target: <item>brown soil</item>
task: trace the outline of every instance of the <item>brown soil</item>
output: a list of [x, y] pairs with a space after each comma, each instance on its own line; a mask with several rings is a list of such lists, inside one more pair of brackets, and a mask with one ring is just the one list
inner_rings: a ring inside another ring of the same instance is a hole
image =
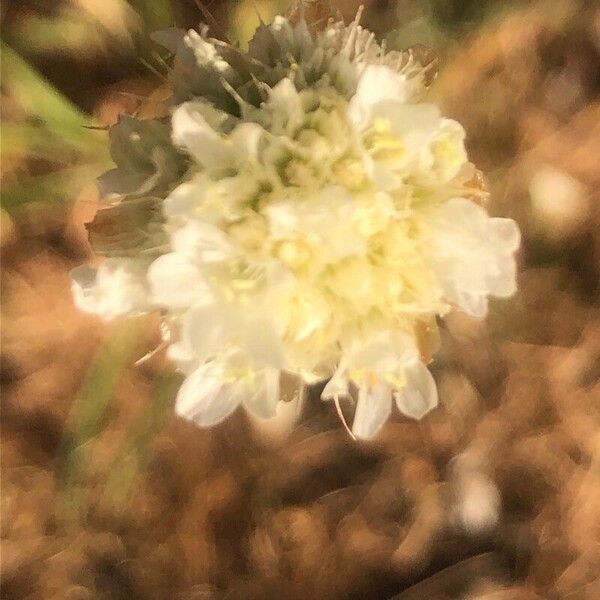
[[[121, 380], [104, 429], [94, 441], [89, 473], [80, 483], [85, 499], [77, 519], [61, 513], [60, 471], [63, 428], [81, 382], [108, 329], [76, 311], [70, 298], [68, 270], [86, 258], [83, 222], [88, 211], [85, 201], [71, 210], [49, 209], [11, 223], [2, 250], [2, 568], [2, 598], [183, 598], [322, 598], [477, 599], [510, 600], [545, 598], [588, 600], [600, 598], [600, 326], [597, 298], [600, 269], [599, 129], [600, 117], [598, 9], [590, 3], [555, 2], [565, 12], [556, 23], [554, 12], [529, 9], [500, 21], [462, 43], [437, 85], [449, 112], [466, 125], [474, 161], [488, 173], [494, 199], [490, 210], [516, 217], [524, 231], [519, 292], [513, 300], [494, 303], [487, 323], [456, 315], [448, 320], [435, 368], [442, 405], [419, 424], [396, 417], [373, 443], [356, 443], [348, 438], [332, 407], [319, 403], [315, 390], [296, 429], [282, 446], [261, 444], [241, 413], [213, 430], [200, 430], [171, 416], [154, 442], [149, 467], [117, 505], [104, 493], [112, 456], [150, 398], [152, 385], [167, 367], [160, 357], [140, 368], [129, 367]], [[576, 179], [582, 187], [571, 226], [559, 231], [532, 211], [528, 190], [532, 176], [544, 165]], [[156, 344], [156, 325], [148, 320], [134, 360]]]

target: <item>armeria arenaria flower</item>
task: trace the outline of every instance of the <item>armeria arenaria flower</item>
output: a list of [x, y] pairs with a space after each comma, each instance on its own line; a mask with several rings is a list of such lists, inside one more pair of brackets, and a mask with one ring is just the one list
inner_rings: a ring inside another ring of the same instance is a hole
[[260, 26], [247, 52], [208, 37], [207, 33], [168, 31], [156, 37], [175, 53], [170, 82], [172, 107], [167, 115], [146, 121], [125, 117], [112, 129], [111, 140], [116, 168], [101, 180], [112, 206], [102, 211], [90, 228], [92, 243], [108, 259], [95, 271], [83, 266], [74, 272], [75, 298], [81, 308], [107, 318], [160, 309], [176, 336], [169, 355], [186, 377], [175, 406], [179, 414], [205, 427], [219, 422], [242, 404], [261, 419], [275, 416], [281, 373], [293, 374], [306, 383], [329, 379], [322, 396], [325, 401], [356, 393], [356, 410], [352, 431], [359, 438], [373, 437], [391, 414], [393, 401], [404, 415], [419, 419], [437, 404], [436, 385], [426, 365], [435, 349], [437, 319], [455, 308], [480, 318], [486, 315], [488, 296], [509, 296], [515, 291], [515, 255], [520, 235], [513, 220], [491, 217], [477, 201], [482, 195], [475, 168], [467, 159], [462, 125], [442, 116], [436, 105], [423, 101], [427, 70], [408, 52], [386, 52], [357, 21], [348, 26], [332, 21], [316, 32], [300, 17], [295, 23], [278, 16], [270, 26]]

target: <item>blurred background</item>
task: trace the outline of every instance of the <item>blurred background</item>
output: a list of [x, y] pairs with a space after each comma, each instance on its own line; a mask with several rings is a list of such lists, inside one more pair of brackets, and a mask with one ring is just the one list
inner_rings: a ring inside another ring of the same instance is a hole
[[[485, 323], [456, 314], [447, 321], [435, 367], [442, 405], [419, 424], [396, 417], [374, 442], [357, 444], [348, 438], [332, 408], [313, 399], [285, 444], [268, 443], [239, 414], [211, 431], [200, 430], [173, 417], [172, 406], [178, 380], [160, 353], [136, 367], [134, 363], [159, 343], [158, 324], [149, 318], [105, 325], [73, 308], [67, 271], [91, 256], [84, 225], [97, 211], [96, 177], [110, 166], [105, 128], [121, 113], [133, 113], [163, 79], [163, 57], [147, 34], [169, 26], [194, 27], [209, 18], [213, 35], [246, 43], [260, 20], [288, 10], [291, 3], [278, 0], [119, 0], [5, 0], [0, 8], [2, 32], [1, 130], [2, 404], [1, 594], [3, 598], [179, 598], [183, 599], [244, 598], [551, 599], [600, 599], [600, 326], [598, 301], [600, 266], [600, 11], [598, 0], [366, 0], [363, 23], [394, 48], [425, 44], [438, 56], [439, 74], [430, 94], [467, 129], [469, 155], [486, 176], [492, 194], [489, 211], [515, 218], [523, 231], [518, 295], [494, 303]], [[361, 2], [331, 0], [348, 21]]]

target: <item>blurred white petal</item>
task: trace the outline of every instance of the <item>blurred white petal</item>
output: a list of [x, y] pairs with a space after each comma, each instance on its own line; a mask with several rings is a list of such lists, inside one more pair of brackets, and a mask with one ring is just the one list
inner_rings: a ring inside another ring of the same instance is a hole
[[227, 169], [232, 163], [234, 159], [234, 153], [232, 145], [217, 132], [213, 128], [206, 119], [207, 105], [201, 102], [188, 102], [179, 106], [173, 113], [172, 120], [173, 139], [175, 144], [184, 148], [204, 167], [210, 171], [222, 171]]
[[232, 385], [225, 385], [223, 379], [224, 375], [222, 365], [215, 363], [207, 363], [199, 368], [186, 378], [177, 395], [175, 410], [178, 415], [203, 427], [209, 427], [220, 422], [232, 413], [242, 400], [239, 387]]
[[280, 372], [275, 369], [265, 369], [263, 373], [258, 373], [255, 391], [247, 398], [243, 402], [245, 407], [255, 416], [261, 419], [269, 419], [275, 417], [277, 410], [277, 406], [279, 399], [279, 388]]
[[447, 301], [457, 306], [468, 314], [477, 317], [484, 317], [487, 311], [487, 298], [491, 294], [503, 297], [511, 295], [516, 289], [516, 266], [514, 252], [519, 242], [518, 228], [514, 222], [508, 219], [490, 218], [485, 210], [470, 200], [455, 198], [442, 204], [431, 216], [431, 236], [428, 251], [429, 258], [442, 284]]
[[235, 314], [227, 304], [220, 301], [217, 301], [195, 306], [186, 313], [182, 319], [181, 330], [182, 338], [194, 354], [202, 361], [221, 351], [228, 349], [231, 345], [234, 338], [238, 335], [241, 325], [239, 315]]
[[506, 218], [495, 217], [490, 220], [490, 227], [493, 240], [506, 252], [514, 252], [519, 248], [521, 237], [520, 231], [518, 225], [514, 220]]
[[214, 295], [197, 265], [188, 260], [182, 255], [178, 253], [169, 253], [160, 257], [153, 262], [149, 269], [148, 274], [154, 304], [165, 307], [182, 309], [197, 303], [206, 303], [213, 299]]
[[386, 422], [391, 412], [392, 403], [391, 398], [391, 390], [389, 386], [383, 384], [379, 384], [371, 388], [363, 387], [359, 388], [359, 392], [352, 429], [353, 434], [358, 438], [363, 439], [369, 439], [375, 436]]
[[359, 81], [356, 93], [351, 100], [349, 110], [349, 116], [358, 128], [364, 127], [370, 116], [372, 108], [382, 101], [390, 100], [400, 103], [406, 102], [410, 90], [405, 75], [395, 72], [389, 67], [382, 65], [369, 65], [364, 71]]
[[290, 79], [285, 78], [272, 88], [269, 93], [269, 101], [273, 108], [273, 112], [281, 122], [274, 123], [274, 127], [284, 129], [289, 135], [293, 135], [301, 124], [304, 118], [304, 110], [300, 96]]
[[96, 315], [106, 320], [125, 315], [135, 316], [152, 309], [153, 305], [149, 301], [149, 293], [146, 281], [147, 262], [124, 258], [108, 258], [96, 269], [84, 265], [71, 270], [73, 299], [80, 310]]
[[172, 244], [175, 251], [199, 263], [206, 263], [219, 262], [228, 258], [232, 255], [234, 250], [233, 245], [229, 237], [219, 228], [211, 224], [199, 221], [190, 221], [181, 228], [173, 233], [172, 238]]
[[337, 396], [344, 397], [349, 394], [348, 385], [348, 380], [344, 373], [338, 370], [328, 382], [322, 392], [320, 397], [324, 400], [329, 400], [333, 399]]
[[350, 351], [345, 354], [345, 360], [350, 369], [366, 369], [370, 371], [383, 374], [396, 371], [401, 366], [412, 362], [418, 357], [418, 351], [414, 339], [404, 332], [388, 331], [379, 333], [370, 339], [357, 343]]
[[398, 409], [406, 416], [419, 420], [438, 405], [438, 396], [437, 387], [434, 379], [427, 367], [422, 362], [418, 361], [405, 368], [406, 383], [404, 388], [398, 391], [394, 394]]

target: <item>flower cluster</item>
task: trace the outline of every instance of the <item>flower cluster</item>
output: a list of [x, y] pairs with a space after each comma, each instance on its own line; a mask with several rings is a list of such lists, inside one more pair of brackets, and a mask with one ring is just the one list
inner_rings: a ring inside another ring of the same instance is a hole
[[90, 237], [97, 252], [107, 256], [97, 269], [83, 266], [73, 272], [75, 300], [82, 309], [108, 318], [160, 309], [176, 336], [168, 352], [186, 378], [177, 397], [177, 413], [205, 427], [217, 423], [241, 405], [263, 419], [276, 415], [281, 373], [291, 374], [307, 384], [329, 379], [321, 396], [325, 400], [356, 395], [356, 409], [352, 430], [358, 438], [372, 438], [390, 416], [393, 403], [408, 417], [420, 418], [437, 404], [436, 384], [426, 365], [435, 349], [438, 319], [455, 307], [478, 318], [486, 315], [488, 296], [508, 296], [515, 291], [515, 252], [519, 243], [519, 230], [511, 219], [491, 218], [477, 200], [482, 196], [474, 166], [467, 160], [461, 124], [443, 117], [435, 104], [425, 102], [425, 69], [407, 52], [386, 52], [357, 21], [348, 26], [332, 21], [317, 32], [302, 18], [293, 23], [280, 16], [270, 25], [260, 25], [247, 53], [200, 33], [171, 30], [156, 37], [175, 54], [169, 89], [171, 106], [167, 114], [148, 119], [122, 118], [110, 134], [116, 168], [100, 181], [111, 204], [90, 226]]

